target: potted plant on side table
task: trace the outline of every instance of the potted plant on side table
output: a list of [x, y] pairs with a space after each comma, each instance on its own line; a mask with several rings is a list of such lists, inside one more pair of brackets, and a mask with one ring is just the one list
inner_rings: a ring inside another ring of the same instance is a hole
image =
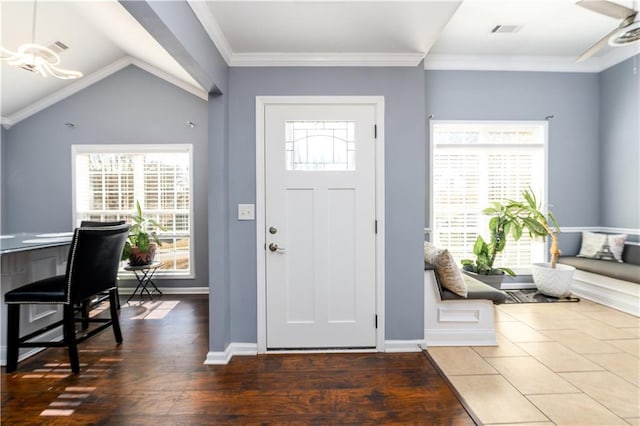
[[153, 263], [157, 248], [161, 243], [155, 230], [149, 230], [152, 227], [162, 231], [167, 229], [154, 219], [144, 218], [140, 204], [137, 200], [135, 213], [132, 217], [133, 222], [128, 239], [125, 244], [121, 259], [129, 261], [130, 266], [141, 266]]

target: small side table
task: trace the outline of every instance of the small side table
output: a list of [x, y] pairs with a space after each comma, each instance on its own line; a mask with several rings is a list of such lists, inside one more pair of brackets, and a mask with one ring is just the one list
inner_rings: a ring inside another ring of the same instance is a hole
[[152, 295], [147, 286], [151, 285], [155, 291], [161, 295], [163, 294], [157, 287], [152, 280], [152, 278], [158, 268], [162, 266], [163, 262], [159, 261], [155, 261], [150, 264], [138, 266], [126, 266], [124, 270], [134, 272], [138, 282], [138, 284], [134, 291], [127, 300], [127, 304], [135, 296], [139, 289], [141, 299], [145, 290], [152, 301], [153, 299]]

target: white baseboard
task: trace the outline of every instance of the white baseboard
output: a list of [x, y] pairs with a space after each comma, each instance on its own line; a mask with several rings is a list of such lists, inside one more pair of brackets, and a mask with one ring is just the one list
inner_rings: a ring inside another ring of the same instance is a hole
[[424, 340], [420, 339], [418, 340], [386, 340], [385, 342], [384, 351], [388, 353], [398, 353], [415, 352], [421, 352], [424, 345]]
[[633, 283], [579, 270], [576, 269], [570, 289], [573, 294], [638, 317], [640, 317], [640, 284]]
[[[159, 290], [164, 294], [181, 294], [179, 295], [188, 294], [209, 294], [209, 287], [159, 287]], [[124, 295], [131, 295], [136, 287], [119, 287], [118, 290], [119, 294]]]
[[[62, 340], [62, 333], [61, 328], [55, 328], [37, 337], [43, 341], [51, 341]], [[20, 353], [18, 359], [18, 363], [38, 353], [47, 348], [42, 348], [24, 348], [20, 349]], [[7, 358], [7, 346], [0, 346], [0, 366], [6, 366]]]
[[208, 353], [204, 363], [206, 365], [227, 365], [233, 356], [254, 356], [258, 354], [258, 350], [257, 343], [230, 343], [224, 351], [217, 352], [213, 351]]
[[[256, 356], [258, 353], [258, 347], [257, 343], [230, 343], [224, 351], [212, 351], [207, 354], [204, 365], [225, 365], [229, 363], [233, 356]], [[385, 352], [393, 353], [408, 352], [420, 352], [424, 346], [424, 340], [387, 340], [385, 343]], [[306, 351], [302, 350], [281, 352], [282, 351], [275, 351], [272, 353], [335, 353], [352, 352], [356, 353], [365, 352], [376, 352], [375, 348], [370, 350], [320, 350]]]

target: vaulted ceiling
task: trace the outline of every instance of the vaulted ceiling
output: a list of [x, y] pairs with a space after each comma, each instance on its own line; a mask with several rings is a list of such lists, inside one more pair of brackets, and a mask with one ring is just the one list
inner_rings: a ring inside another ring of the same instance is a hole
[[[597, 72], [640, 52], [640, 43], [618, 48], [606, 47], [585, 62], [575, 62], [578, 56], [619, 24], [619, 20], [596, 13], [576, 5], [574, 0], [420, 0], [402, 1], [320, 0], [274, 1], [220, 0], [212, 1], [188, 0], [189, 4], [229, 66], [416, 66], [424, 59], [426, 69], [488, 69]], [[38, 1], [35, 18], [35, 42], [47, 46], [59, 41], [70, 47], [60, 53], [61, 67], [81, 71], [85, 76], [77, 81], [45, 78], [2, 62], [0, 104], [3, 124], [10, 125], [130, 64], [135, 64], [205, 99], [206, 95], [191, 76], [170, 56], [116, 0], [98, 1]], [[15, 51], [21, 44], [31, 42], [33, 37], [34, 1], [2, 1], [0, 5], [2, 47]], [[622, 6], [639, 8], [632, 0], [614, 0]], [[503, 26], [499, 32], [491, 32], [499, 25]]]

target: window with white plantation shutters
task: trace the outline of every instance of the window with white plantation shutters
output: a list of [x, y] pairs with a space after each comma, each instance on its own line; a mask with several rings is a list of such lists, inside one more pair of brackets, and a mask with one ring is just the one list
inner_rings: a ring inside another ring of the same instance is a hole
[[[489, 217], [481, 212], [494, 201], [503, 201], [507, 199], [521, 199], [521, 190], [531, 187], [539, 199], [544, 200], [546, 127], [544, 123], [449, 122], [433, 121], [431, 134], [432, 148], [432, 240], [436, 246], [448, 248], [458, 262], [464, 258], [475, 259], [472, 249], [478, 235], [489, 241], [488, 225]], [[516, 269], [527, 268], [532, 262], [544, 261], [544, 245], [540, 240], [532, 241], [526, 234], [518, 242], [508, 241], [506, 249], [496, 261], [496, 266], [504, 266]]]
[[105, 221], [124, 220], [130, 224], [136, 201], [140, 202], [145, 217], [154, 219], [165, 227], [165, 231], [156, 230], [162, 243], [158, 250], [157, 258], [164, 262], [156, 276], [169, 276], [192, 277], [192, 145], [74, 145], [72, 149], [74, 165], [74, 222], [77, 227], [84, 220]]

